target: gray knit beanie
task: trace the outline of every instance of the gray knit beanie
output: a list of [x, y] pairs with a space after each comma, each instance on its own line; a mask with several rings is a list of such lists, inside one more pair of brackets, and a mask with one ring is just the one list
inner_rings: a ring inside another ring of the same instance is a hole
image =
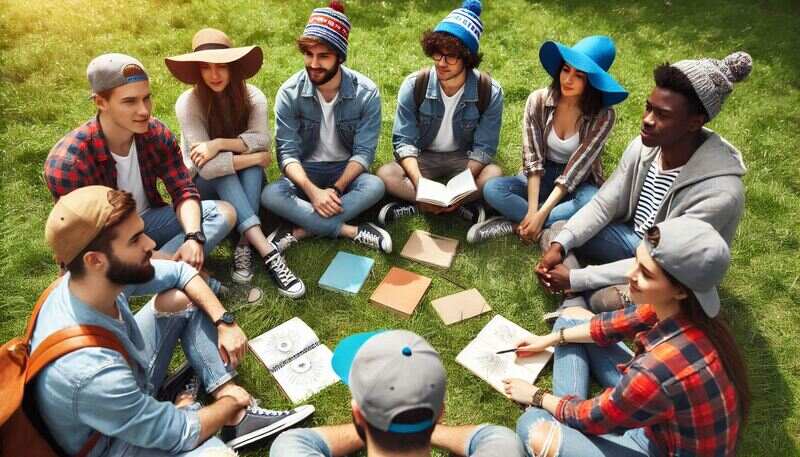
[[745, 52], [740, 51], [729, 55], [722, 60], [713, 59], [683, 60], [671, 65], [687, 76], [704, 107], [709, 117], [709, 121], [719, 113], [726, 98], [733, 91], [733, 84], [746, 78], [752, 70], [752, 57]]

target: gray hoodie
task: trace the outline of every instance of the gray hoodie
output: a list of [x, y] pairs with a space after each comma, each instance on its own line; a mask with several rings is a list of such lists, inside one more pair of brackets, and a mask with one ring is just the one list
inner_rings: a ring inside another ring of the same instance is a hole
[[[672, 187], [665, 196], [655, 218], [655, 223], [685, 215], [697, 218], [711, 224], [730, 246], [744, 208], [744, 188], [741, 177], [747, 172], [741, 156], [738, 150], [710, 129], [704, 128], [703, 135], [707, 138], [683, 167]], [[649, 167], [658, 154], [659, 147], [652, 148], [642, 145], [640, 137], [636, 137], [627, 147], [615, 171], [591, 201], [572, 216], [553, 241], [561, 244], [566, 252], [583, 245], [611, 222], [631, 223]], [[571, 288], [576, 291], [592, 290], [607, 286], [626, 282], [625, 275], [633, 266], [635, 259], [631, 258], [603, 265], [595, 265], [570, 271]]]

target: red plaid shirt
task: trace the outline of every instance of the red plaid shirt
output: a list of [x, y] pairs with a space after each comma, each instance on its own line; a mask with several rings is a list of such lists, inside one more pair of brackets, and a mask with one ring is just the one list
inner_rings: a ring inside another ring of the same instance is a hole
[[619, 366], [623, 376], [616, 386], [589, 400], [569, 398], [562, 399], [556, 412], [557, 419], [588, 434], [621, 433], [629, 429], [644, 427], [647, 436], [667, 455], [718, 456], [733, 456], [741, 421], [741, 414], [735, 388], [727, 374], [717, 351], [708, 338], [686, 318], [680, 314], [659, 322], [651, 306], [632, 307], [622, 310], [598, 315], [591, 322], [591, 336], [598, 344], [605, 345], [633, 335], [636, 351], [634, 358], [626, 365]]
[[[60, 197], [78, 188], [91, 185], [103, 185], [117, 189], [117, 175], [116, 164], [108, 149], [107, 142], [97, 116], [66, 135], [51, 150], [44, 165], [44, 176], [49, 189], [56, 200]], [[161, 179], [170, 195], [174, 206], [189, 198], [200, 200], [199, 194], [182, 159], [182, 155], [178, 143], [170, 130], [156, 118], [151, 117], [147, 133], [134, 135], [143, 187], [152, 208], [166, 205], [157, 189], [157, 179]]]

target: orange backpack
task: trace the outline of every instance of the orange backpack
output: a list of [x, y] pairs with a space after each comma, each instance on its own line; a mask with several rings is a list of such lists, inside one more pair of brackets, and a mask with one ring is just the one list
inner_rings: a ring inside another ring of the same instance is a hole
[[[88, 347], [103, 347], [119, 352], [128, 360], [128, 353], [113, 333], [99, 326], [82, 325], [65, 328], [50, 335], [38, 346], [35, 352], [30, 353], [30, 345], [37, 317], [43, 303], [60, 280], [56, 280], [39, 296], [28, 322], [24, 336], [14, 338], [4, 344], [0, 350], [0, 414], [0, 455], [7, 457], [22, 455], [30, 457], [53, 457], [66, 455], [53, 440], [39, 415], [32, 395], [26, 395], [26, 388], [41, 370], [52, 362], [65, 355], [76, 350]], [[91, 451], [101, 436], [98, 432], [94, 432], [76, 456], [85, 457]]]

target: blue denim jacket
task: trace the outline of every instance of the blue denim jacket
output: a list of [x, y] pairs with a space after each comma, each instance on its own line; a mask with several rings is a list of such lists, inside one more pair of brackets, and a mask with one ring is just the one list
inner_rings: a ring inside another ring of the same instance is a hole
[[[453, 116], [453, 131], [455, 139], [459, 142], [459, 150], [467, 152], [468, 158], [486, 164], [491, 163], [496, 155], [502, 121], [503, 103], [503, 92], [496, 80], [492, 80], [491, 99], [486, 110], [480, 115], [478, 109], [478, 89], [479, 71], [474, 69], [467, 73], [464, 92]], [[397, 111], [394, 122], [392, 139], [396, 158], [400, 159], [411, 156], [416, 156], [433, 142], [440, 128], [445, 108], [440, 94], [441, 90], [435, 70], [431, 69], [425, 98], [420, 105], [418, 117], [414, 95], [416, 73], [406, 78], [399, 91]]]
[[[319, 140], [322, 112], [315, 87], [308, 78], [307, 72], [304, 68], [288, 79], [277, 92], [275, 105], [277, 158], [282, 171], [290, 162], [301, 162], [313, 152]], [[358, 162], [368, 171], [374, 159], [380, 131], [381, 115], [381, 104], [378, 88], [368, 77], [341, 65], [342, 78], [338, 98], [334, 106], [334, 113], [337, 134], [343, 146], [352, 152], [350, 160]]]
[[[136, 446], [166, 450], [173, 453], [191, 450], [199, 444], [200, 424], [197, 411], [177, 408], [169, 402], [158, 402], [154, 397], [154, 387], [147, 378], [145, 368], [149, 362], [145, 342], [128, 304], [128, 297], [135, 295], [147, 295], [174, 288], [183, 288], [198, 272], [186, 263], [161, 260], [152, 260], [156, 273], [154, 279], [147, 283], [126, 288], [115, 301], [120, 314], [119, 320], [98, 312], [70, 293], [68, 286], [70, 275], [65, 275], [43, 305], [37, 321], [32, 343], [32, 351], [49, 335], [63, 328], [84, 324], [101, 326], [113, 332], [129, 353], [133, 367], [117, 352], [102, 348], [85, 348], [62, 357], [45, 368], [34, 381], [34, 392], [40, 413], [57, 443], [70, 455], [76, 454], [95, 429], [106, 437], [117, 438]], [[107, 443], [103, 438], [90, 455], [97, 456]]]

